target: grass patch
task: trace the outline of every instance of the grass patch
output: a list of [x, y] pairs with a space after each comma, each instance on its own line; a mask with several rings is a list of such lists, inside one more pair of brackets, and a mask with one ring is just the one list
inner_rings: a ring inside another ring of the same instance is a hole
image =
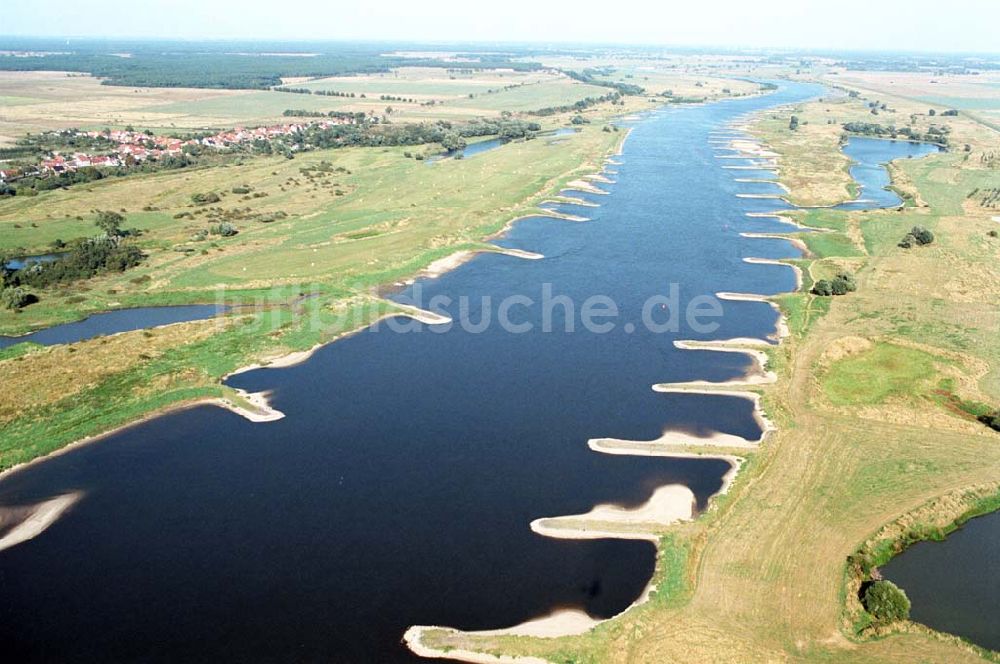
[[821, 379], [823, 390], [831, 402], [837, 405], [866, 405], [882, 403], [891, 396], [915, 396], [924, 386], [925, 382], [935, 374], [934, 359], [929, 353], [888, 343], [878, 343], [874, 347], [855, 356], [842, 359], [830, 366]]

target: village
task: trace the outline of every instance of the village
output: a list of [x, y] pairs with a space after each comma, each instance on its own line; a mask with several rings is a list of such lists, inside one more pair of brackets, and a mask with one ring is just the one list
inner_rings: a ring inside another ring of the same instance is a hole
[[311, 128], [325, 129], [337, 125], [355, 124], [357, 120], [352, 117], [334, 117], [307, 123], [288, 123], [252, 128], [238, 128], [199, 138], [184, 139], [168, 136], [159, 136], [131, 129], [115, 130], [107, 129], [98, 131], [68, 130], [57, 133], [64, 137], [81, 137], [106, 140], [117, 145], [112, 152], [99, 154], [76, 152], [66, 154], [56, 151], [33, 167], [0, 169], [0, 182], [11, 182], [27, 177], [44, 177], [73, 172], [82, 168], [106, 168], [134, 166], [143, 162], [182, 154], [187, 146], [226, 150], [238, 145], [271, 140], [296, 134]]

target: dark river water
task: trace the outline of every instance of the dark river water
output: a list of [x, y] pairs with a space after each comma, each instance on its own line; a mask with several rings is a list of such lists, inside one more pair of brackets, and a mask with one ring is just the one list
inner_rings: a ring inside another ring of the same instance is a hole
[[[754, 438], [761, 434], [749, 401], [733, 397], [654, 393], [650, 386], [662, 381], [725, 380], [742, 375], [749, 361], [740, 354], [679, 351], [671, 343], [680, 338], [766, 337], [774, 333], [777, 314], [764, 303], [722, 301], [719, 315], [693, 321], [680, 315], [696, 297], [723, 291], [774, 293], [794, 289], [794, 274], [784, 266], [750, 265], [743, 258], [794, 256], [796, 251], [784, 241], [741, 238], [739, 232], [788, 230], [774, 218], [747, 218], [745, 213], [776, 206], [734, 196], [753, 187], [733, 180], [751, 171], [725, 170], [716, 155], [708, 138], [745, 113], [819, 95], [821, 87], [788, 83], [773, 95], [653, 112], [636, 122], [606, 196], [573, 193], [601, 207], [563, 206], [563, 211], [592, 218], [588, 224], [537, 217], [519, 222], [499, 244], [541, 253], [547, 258], [533, 262], [491, 253], [395, 296], [428, 306], [432, 302], [470, 325], [370, 329], [321, 349], [302, 365], [244, 373], [228, 381], [235, 387], [268, 392], [285, 419], [256, 425], [226, 410], [205, 406], [166, 415], [10, 475], [0, 483], [0, 505], [24, 505], [70, 491], [82, 491], [82, 500], [39, 537], [0, 553], [0, 642], [7, 661], [238, 661], [419, 662], [399, 641], [410, 624], [436, 624], [468, 629], [499, 628], [572, 606], [608, 618], [638, 598], [654, 569], [655, 549], [648, 542], [616, 540], [569, 541], [541, 537], [528, 528], [533, 518], [586, 512], [597, 503], [639, 506], [659, 487], [676, 482], [691, 487], [700, 508], [719, 488], [728, 464], [713, 460], [646, 458], [597, 454], [586, 447], [590, 437], [652, 439], [669, 429], [704, 435], [720, 432]], [[609, 332], [583, 328], [580, 309], [592, 296], [607, 296], [619, 309]], [[521, 332], [494, 323], [474, 331], [488, 311], [495, 322], [510, 297], [518, 298], [506, 316]], [[650, 310], [665, 332], [643, 325], [643, 310], [655, 295], [667, 302]], [[565, 296], [570, 305], [541, 306], [546, 297]], [[676, 329], [664, 323], [678, 313]]]
[[68, 344], [102, 335], [106, 335], [176, 323], [210, 318], [219, 314], [221, 310], [215, 305], [184, 305], [122, 309], [93, 315], [83, 320], [46, 328], [23, 336], [0, 336], [0, 349], [24, 342], [31, 342], [43, 345]]
[[928, 541], [915, 544], [881, 568], [883, 575], [904, 589], [912, 602], [911, 618], [934, 628], [958, 635], [981, 646], [1000, 652], [1000, 542], [1000, 511], [971, 520], [939, 542]]

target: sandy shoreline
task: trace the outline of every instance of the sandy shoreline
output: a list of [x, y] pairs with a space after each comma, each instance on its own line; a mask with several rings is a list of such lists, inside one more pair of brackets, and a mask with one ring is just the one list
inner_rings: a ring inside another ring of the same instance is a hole
[[417, 277], [408, 280], [404, 283], [412, 283], [417, 279], [430, 279], [437, 278], [445, 273], [455, 269], [482, 254], [495, 253], [530, 260], [536, 260], [544, 258], [543, 254], [510, 248], [498, 247], [494, 250], [486, 248], [471, 250], [460, 250], [440, 259], [435, 260], [418, 273]]

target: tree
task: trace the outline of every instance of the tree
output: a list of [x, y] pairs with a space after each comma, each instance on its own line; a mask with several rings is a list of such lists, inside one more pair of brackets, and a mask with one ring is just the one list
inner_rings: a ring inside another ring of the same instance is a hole
[[843, 295], [856, 290], [856, 285], [853, 276], [847, 273], [839, 273], [834, 279], [830, 281], [830, 284], [832, 295]]
[[94, 224], [105, 234], [110, 237], [118, 236], [122, 234], [121, 230], [121, 226], [125, 219], [121, 214], [113, 211], [99, 211]]
[[934, 109], [929, 109], [928, 114], [930, 116], [935, 116], [936, 114], [936, 110]]
[[790, 119], [789, 125], [789, 129], [793, 131], [798, 129], [799, 125], [799, 120], [796, 115], [792, 115]]
[[466, 139], [456, 132], [452, 131], [444, 134], [441, 141], [442, 146], [449, 152], [454, 152], [462, 150], [466, 147], [467, 143]]
[[890, 581], [886, 580], [880, 580], [872, 583], [864, 593], [863, 602], [866, 610], [874, 619], [876, 625], [888, 625], [895, 622], [908, 619], [911, 606], [910, 601], [903, 590]]
[[834, 294], [831, 282], [827, 280], [819, 280], [814, 284], [813, 293], [819, 296], [831, 296]]

